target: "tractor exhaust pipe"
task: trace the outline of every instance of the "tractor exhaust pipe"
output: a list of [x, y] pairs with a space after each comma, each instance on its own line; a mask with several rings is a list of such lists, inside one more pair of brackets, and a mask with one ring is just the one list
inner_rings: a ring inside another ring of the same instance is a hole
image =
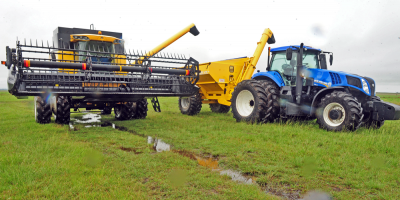
[[296, 103], [299, 105], [301, 105], [301, 99], [303, 83], [302, 77], [301, 75], [303, 66], [302, 62], [303, 54], [303, 43], [300, 44], [300, 49], [298, 54], [297, 55], [297, 67], [296, 84]]

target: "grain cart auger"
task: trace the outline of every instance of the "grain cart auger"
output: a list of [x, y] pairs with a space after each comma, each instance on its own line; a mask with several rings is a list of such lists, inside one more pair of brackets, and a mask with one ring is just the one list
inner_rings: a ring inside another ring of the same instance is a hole
[[274, 35], [270, 29], [265, 29], [260, 40], [257, 44], [257, 47], [252, 58], [244, 57], [225, 60], [200, 64], [200, 78], [196, 85], [201, 88], [198, 93], [190, 97], [183, 97], [179, 98], [179, 107], [182, 114], [195, 115], [199, 113], [202, 107], [202, 104], [209, 104], [212, 112], [221, 113], [227, 113], [230, 109], [232, 92], [237, 84], [244, 80], [250, 79], [256, 67], [258, 61], [262, 53], [266, 43], [271, 44], [275, 43]]
[[[160, 51], [190, 31], [194, 35], [200, 34], [195, 26], [191, 24], [149, 52], [125, 51], [121, 33], [83, 29], [58, 27], [54, 32], [53, 45], [35, 44], [17, 41], [15, 50], [6, 46], [6, 61], [1, 62], [9, 68], [8, 86], [9, 92], [16, 96], [35, 96], [35, 118], [38, 123], [49, 123], [54, 112], [56, 123], [67, 124], [70, 120], [70, 108], [76, 111], [80, 108], [86, 108], [86, 110], [99, 109], [105, 114], [110, 114], [114, 107], [115, 118], [121, 120], [145, 118], [147, 114], [147, 102], [146, 97], [171, 96], [190, 96], [198, 92], [198, 87], [195, 85], [199, 78], [199, 64], [195, 59], [173, 54], [161, 53]], [[153, 102], [157, 104], [157, 99]], [[154, 106], [159, 109], [159, 105]]]
[[288, 46], [271, 49], [272, 57], [268, 64], [267, 72], [260, 72], [253, 75], [251, 80], [243, 81], [236, 86], [232, 95], [232, 110], [234, 117], [237, 121], [264, 122], [273, 122], [292, 118], [301, 120], [316, 119], [321, 128], [331, 131], [337, 131], [346, 130], [355, 131], [361, 126], [368, 128], [379, 128], [383, 125], [385, 120], [400, 120], [400, 106], [394, 104], [381, 101], [375, 92], [376, 84], [372, 78], [341, 72], [327, 70], [326, 55], [330, 55], [329, 60], [331, 66], [333, 61], [333, 53], [301, 45], [299, 46]]

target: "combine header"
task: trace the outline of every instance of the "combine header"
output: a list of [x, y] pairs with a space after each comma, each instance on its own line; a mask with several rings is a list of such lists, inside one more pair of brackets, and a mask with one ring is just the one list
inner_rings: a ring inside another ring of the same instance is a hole
[[71, 107], [76, 111], [80, 108], [93, 109], [101, 109], [103, 114], [110, 114], [113, 107], [116, 119], [123, 120], [135, 118], [145, 118], [147, 114], [147, 102], [146, 97], [152, 97], [153, 106], [156, 111], [160, 111], [157, 96], [191, 96], [199, 90], [195, 85], [199, 78], [199, 63], [194, 59], [181, 55], [161, 53], [160, 51], [190, 31], [194, 35], [200, 34], [193, 23], [149, 52], [125, 51], [121, 33], [110, 32], [87, 29], [66, 28], [58, 27], [54, 32], [53, 45], [35, 44], [17, 41], [15, 50], [6, 46], [7, 60], [2, 62], [9, 70], [8, 87], [10, 93], [18, 97], [29, 96], [35, 96], [35, 115], [37, 123], [49, 123], [53, 112], [57, 123], [65, 124], [69, 122]]

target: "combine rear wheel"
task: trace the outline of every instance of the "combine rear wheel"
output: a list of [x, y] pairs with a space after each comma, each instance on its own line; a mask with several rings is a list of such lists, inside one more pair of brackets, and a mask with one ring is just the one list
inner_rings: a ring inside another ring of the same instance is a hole
[[136, 102], [136, 110], [134, 118], [137, 119], [142, 119], [146, 118], [148, 109], [148, 104], [147, 99], [143, 98], [145, 99], [141, 99]]
[[180, 97], [179, 100], [179, 108], [182, 114], [192, 115], [196, 115], [197, 114], [201, 111], [202, 105], [202, 101], [200, 93], [198, 93], [194, 95], [189, 97]]
[[102, 115], [107, 115], [111, 114], [112, 110], [112, 107], [104, 107], [102, 111], [101, 112]]
[[42, 97], [37, 96], [37, 97], [34, 98], [35, 112], [35, 119], [37, 123], [43, 124], [50, 123], [51, 119], [52, 112], [51, 111], [50, 104], [45, 101]]
[[136, 103], [132, 102], [123, 102], [125, 103], [117, 104], [114, 109], [115, 117], [118, 120], [127, 120], [132, 119], [135, 115], [136, 107]]
[[230, 106], [223, 105], [218, 103], [212, 103], [214, 104], [209, 104], [211, 111], [215, 113], [228, 113], [230, 109]]
[[346, 92], [340, 91], [334, 91], [326, 95], [322, 98], [317, 111], [317, 123], [321, 126], [319, 127], [331, 131], [339, 131], [346, 130], [355, 131], [360, 127], [363, 117], [361, 104], [359, 103], [357, 99], [350, 94]]
[[56, 107], [52, 109], [56, 109], [54, 113], [55, 113], [55, 122], [59, 124], [69, 124], [70, 120], [70, 101], [71, 103], [70, 97], [64, 96], [60, 96], [56, 97]]
[[252, 123], [256, 122], [260, 122], [264, 118], [267, 107], [267, 102], [268, 98], [262, 85], [260, 81], [254, 80], [247, 80], [241, 82], [236, 86], [232, 95], [231, 104], [233, 116], [237, 121], [248, 121]]

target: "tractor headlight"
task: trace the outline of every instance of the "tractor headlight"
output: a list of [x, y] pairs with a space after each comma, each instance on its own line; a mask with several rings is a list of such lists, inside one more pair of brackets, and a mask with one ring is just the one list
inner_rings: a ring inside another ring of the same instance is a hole
[[363, 89], [365, 93], [366, 92], [368, 95], [369, 93], [369, 89], [368, 85], [364, 79], [360, 79], [362, 80]]

